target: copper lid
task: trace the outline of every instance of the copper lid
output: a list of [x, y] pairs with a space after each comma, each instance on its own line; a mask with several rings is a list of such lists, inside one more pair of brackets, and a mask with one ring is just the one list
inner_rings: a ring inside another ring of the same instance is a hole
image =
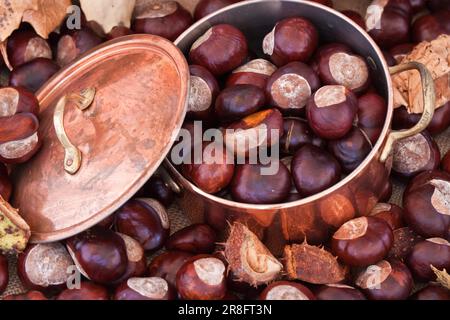
[[47, 242], [60, 240], [81, 232], [106, 218], [137, 192], [159, 166], [168, 152], [185, 117], [189, 79], [189, 69], [183, 54], [169, 41], [151, 35], [133, 35], [109, 42], [90, 52], [52, 78], [38, 93], [41, 108], [39, 133], [44, 145], [39, 153], [28, 163], [17, 168], [13, 174], [15, 185], [13, 204], [32, 229], [32, 242]]

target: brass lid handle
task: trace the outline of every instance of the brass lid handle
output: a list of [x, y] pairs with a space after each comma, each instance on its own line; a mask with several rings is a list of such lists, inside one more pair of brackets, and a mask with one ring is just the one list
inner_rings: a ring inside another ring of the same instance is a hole
[[66, 172], [73, 175], [80, 169], [81, 165], [82, 155], [79, 149], [71, 143], [65, 131], [64, 124], [64, 113], [67, 102], [73, 102], [82, 111], [86, 110], [93, 102], [96, 92], [94, 88], [86, 88], [77, 93], [73, 93], [63, 96], [58, 102], [55, 108], [53, 118], [54, 126], [56, 133], [58, 139], [62, 145], [65, 151], [64, 168]]

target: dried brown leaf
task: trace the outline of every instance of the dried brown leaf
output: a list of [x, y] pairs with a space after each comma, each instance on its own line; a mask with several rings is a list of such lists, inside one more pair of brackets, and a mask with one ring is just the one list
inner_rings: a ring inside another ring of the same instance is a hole
[[448, 272], [444, 268], [442, 271], [436, 268], [432, 265], [431, 266], [431, 267], [437, 278], [437, 282], [438, 282], [444, 287], [450, 290], [450, 276]]

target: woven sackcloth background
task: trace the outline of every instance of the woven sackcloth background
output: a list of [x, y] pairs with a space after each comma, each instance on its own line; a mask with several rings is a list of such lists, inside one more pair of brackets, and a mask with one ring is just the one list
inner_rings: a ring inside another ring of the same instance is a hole
[[[23, 293], [25, 290], [17, 276], [16, 269], [16, 258], [12, 256], [8, 257], [9, 262], [10, 280], [9, 284], [3, 296], [9, 294]], [[171, 224], [171, 231], [174, 232], [186, 226], [190, 223], [186, 215], [182, 212], [176, 202], [168, 211]], [[362, 12], [370, 1], [371, 0], [335, 0], [335, 6], [338, 10], [351, 9]], [[450, 128], [445, 132], [435, 138], [440, 147], [442, 154], [450, 150]], [[393, 195], [390, 202], [401, 205], [403, 192], [405, 185], [399, 181], [394, 180], [394, 188]], [[187, 8], [192, 11], [198, 0], [177, 0]], [[157, 252], [147, 258], [151, 260], [152, 256], [159, 254], [159, 252]]]

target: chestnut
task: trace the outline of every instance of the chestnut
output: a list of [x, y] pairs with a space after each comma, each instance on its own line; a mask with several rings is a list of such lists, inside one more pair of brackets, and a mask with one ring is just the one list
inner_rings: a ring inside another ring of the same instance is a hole
[[347, 135], [342, 138], [334, 140], [328, 142], [328, 148], [330, 152], [339, 162], [344, 172], [350, 173], [356, 169], [365, 159], [372, 149], [371, 143], [368, 138], [360, 128], [353, 127]]
[[351, 266], [357, 266], [361, 267], [370, 265], [376, 263], [382, 259], [387, 255], [393, 244], [393, 233], [388, 223], [381, 219], [373, 217], [360, 217], [351, 220], [342, 225], [335, 233], [331, 240], [331, 246], [333, 253], [339, 257], [342, 261]]
[[57, 72], [59, 71], [60, 67], [50, 59], [42, 58], [37, 58], [16, 68], [10, 73], [9, 84], [10, 86], [19, 87], [23, 87], [31, 92], [35, 92], [48, 80]]
[[168, 284], [166, 280], [158, 277], [153, 277], [141, 278], [135, 277], [127, 280], [117, 287], [114, 294], [114, 300], [174, 300], [176, 296], [174, 289]]
[[320, 86], [320, 82], [318, 77], [315, 73], [312, 68], [305, 64], [300, 62], [291, 62], [275, 71], [271, 76], [267, 82], [266, 89], [266, 93], [270, 100], [270, 105], [278, 107], [281, 111], [288, 112], [299, 112], [303, 110], [310, 97]]
[[393, 153], [393, 160], [392, 171], [400, 177], [409, 178], [413, 177], [424, 171], [437, 169], [439, 167], [441, 154], [438, 146], [432, 137], [425, 131], [423, 131], [415, 135], [398, 141], [394, 144]]
[[111, 230], [97, 226], [66, 240], [67, 248], [81, 274], [90, 280], [103, 284], [107, 284], [116, 281], [122, 277], [126, 271], [128, 263], [126, 248], [125, 244], [122, 238]]
[[419, 42], [435, 40], [439, 35], [444, 34], [450, 34], [450, 9], [448, 10], [442, 10], [438, 12], [431, 14], [424, 15], [418, 18], [414, 23], [412, 27], [412, 33], [414, 42], [419, 43]]
[[39, 122], [36, 116], [31, 113], [20, 113], [15, 115], [6, 117], [0, 117], [0, 162], [15, 164], [18, 163], [23, 163], [29, 160], [39, 149], [41, 145], [41, 140], [38, 133], [39, 126]]
[[310, 64], [314, 71], [318, 74], [319, 74], [319, 67], [320, 63], [319, 62], [323, 60], [323, 58], [337, 52], [342, 52], [351, 54], [352, 52], [351, 48], [345, 44], [334, 42], [331, 43], [328, 43], [321, 46], [316, 50], [316, 52], [313, 57]]
[[127, 267], [125, 272], [119, 280], [115, 281], [115, 283], [120, 283], [130, 278], [143, 276], [146, 272], [147, 266], [147, 261], [144, 250], [140, 243], [134, 239], [127, 235], [120, 233], [116, 233], [121, 237], [125, 244], [126, 251], [128, 262]]
[[336, 159], [326, 151], [318, 147], [307, 144], [299, 149], [295, 154], [291, 164], [291, 170], [295, 186], [300, 194], [305, 197], [310, 196], [325, 190], [338, 182], [341, 177], [341, 167]]
[[343, 86], [339, 85], [328, 85], [319, 89], [308, 101], [306, 109], [306, 113], [309, 124], [315, 133], [320, 137], [326, 139], [338, 139], [343, 137], [352, 129], [352, 125], [358, 111], [357, 98], [350, 90]]
[[6, 50], [8, 59], [10, 64], [13, 69], [36, 58], [43, 58], [52, 59], [52, 52], [50, 47], [47, 41], [39, 36], [32, 30], [28, 29], [29, 30], [17, 30], [12, 33], [7, 40], [6, 45]]
[[362, 28], [365, 29], [365, 21], [362, 16], [358, 12], [351, 10], [345, 10], [340, 12], [352, 20], [358, 25]]
[[431, 267], [432, 266], [440, 270], [445, 269], [450, 271], [450, 244], [447, 240], [440, 238], [430, 238], [416, 244], [408, 256], [406, 261], [408, 266], [416, 279], [422, 281], [432, 281], [436, 280], [436, 276]]
[[0, 295], [5, 291], [8, 285], [9, 281], [9, 277], [8, 262], [6, 257], [1, 254], [0, 255]]
[[190, 75], [190, 84], [188, 104], [188, 110], [187, 117], [191, 119], [202, 120], [209, 120], [213, 111], [214, 103], [220, 90], [219, 84], [213, 75], [206, 68], [199, 65], [189, 65]]
[[450, 208], [449, 204], [450, 184], [450, 174], [439, 171], [429, 171], [421, 174], [416, 177], [410, 182], [405, 191], [403, 197], [404, 218], [407, 223], [415, 232], [424, 237], [435, 237], [448, 238], [450, 235]]
[[183, 264], [177, 272], [176, 283], [176, 288], [182, 300], [220, 300], [225, 296], [227, 291], [225, 274], [226, 268], [224, 263], [220, 260], [210, 255], [198, 255], [191, 258]]
[[299, 283], [286, 281], [277, 281], [267, 286], [261, 294], [259, 298], [261, 300], [316, 300], [314, 294], [305, 286]]
[[220, 24], [212, 27], [193, 43], [189, 53], [189, 58], [191, 63], [204, 66], [217, 77], [231, 71], [243, 64], [248, 54], [248, 46], [246, 37], [240, 30], [233, 26], [228, 24]]
[[223, 145], [216, 142], [203, 142], [201, 156], [200, 160], [194, 152], [194, 159], [183, 164], [182, 169], [183, 175], [191, 181], [198, 187], [205, 192], [212, 194], [219, 192], [228, 186], [232, 179], [235, 169], [232, 157]]
[[423, 238], [415, 233], [411, 228], [407, 227], [403, 227], [393, 231], [394, 236], [394, 240], [393, 245], [388, 255], [389, 258], [397, 259], [403, 261], [409, 254], [415, 245], [419, 242], [423, 240]]
[[393, 185], [391, 180], [389, 179], [385, 184], [385, 185], [379, 199], [380, 202], [387, 202], [391, 199], [393, 191]]
[[21, 294], [8, 295], [2, 298], [6, 301], [9, 300], [48, 300], [44, 295], [44, 294], [38, 291], [31, 291]]
[[415, 44], [411, 43], [403, 43], [405, 44], [400, 44], [391, 48], [389, 51], [392, 56], [395, 60], [396, 64], [400, 64], [405, 57], [411, 53], [415, 46]]
[[[267, 165], [255, 164], [245, 164], [236, 166], [235, 174], [230, 185], [230, 189], [233, 200], [244, 203], [259, 204], [268, 204], [281, 203], [288, 197], [291, 187], [291, 177], [288, 169], [283, 163], [273, 160], [271, 164]], [[272, 171], [270, 174], [265, 174], [263, 170]]]
[[394, 204], [388, 203], [378, 203], [372, 210], [369, 215], [371, 216], [385, 220], [388, 223], [392, 230], [395, 230], [404, 227], [403, 216], [403, 209], [398, 206]]
[[328, 285], [323, 285], [314, 291], [315, 297], [316, 295], [317, 300], [367, 300], [363, 293], [359, 290], [353, 287], [347, 285], [339, 284], [326, 284]]
[[0, 195], [4, 200], [8, 202], [11, 196], [12, 192], [12, 186], [8, 173], [6, 166], [2, 163], [0, 163]]
[[[292, 117], [284, 118], [283, 129], [283, 134], [280, 140], [280, 147], [282, 152], [286, 154], [293, 154], [304, 145], [309, 144], [324, 148], [327, 143], [325, 141], [318, 137], [313, 133], [306, 120], [299, 118]], [[290, 161], [289, 163], [288, 169], [290, 169]]]
[[59, 294], [56, 298], [56, 300], [109, 300], [110, 296], [108, 290], [104, 287], [98, 284], [92, 283], [93, 282], [82, 281], [79, 288], [70, 289], [66, 289]]
[[386, 1], [374, 0], [367, 9], [365, 21], [366, 23], [366, 29], [369, 34], [380, 47], [389, 49], [395, 45], [408, 42], [410, 37], [411, 5], [408, 0], [388, 0]]
[[405, 300], [409, 297], [414, 285], [412, 276], [409, 270], [402, 262], [394, 260], [390, 261], [383, 260], [374, 265], [372, 265], [358, 275], [355, 281], [356, 285], [361, 288], [367, 297], [371, 300]]
[[193, 224], [178, 231], [171, 235], [167, 241], [165, 247], [169, 250], [178, 250], [190, 252], [194, 254], [210, 254], [214, 251], [216, 239], [217, 238], [216, 233], [209, 225], [205, 224]]
[[131, 35], [133, 32], [128, 28], [124, 26], [116, 26], [111, 29], [111, 31], [106, 35], [106, 39], [109, 40], [115, 39], [124, 36]]
[[165, 206], [168, 207], [173, 203], [174, 199], [174, 193], [169, 185], [165, 181], [163, 178], [158, 175], [153, 175], [147, 182], [144, 186], [138, 193], [140, 195], [142, 194], [143, 197], [149, 197], [154, 199], [158, 201]]
[[225, 143], [228, 150], [239, 157], [243, 157], [254, 156], [254, 153], [262, 149], [267, 149], [279, 142], [279, 140], [283, 132], [283, 118], [280, 112], [276, 109], [266, 109], [268, 110], [259, 111], [231, 124], [226, 128], [225, 135]]
[[383, 129], [386, 120], [387, 112], [387, 104], [383, 97], [375, 93], [366, 93], [358, 98], [358, 104], [357, 119], [356, 124], [365, 134], [369, 139], [372, 145], [375, 145]]
[[[427, 128], [427, 131], [433, 135], [439, 134], [447, 129], [450, 125], [450, 102], [449, 102], [439, 108], [437, 108], [431, 122]], [[405, 129], [409, 128], [413, 126], [420, 120], [421, 114], [417, 114], [409, 113], [406, 108], [402, 106], [394, 110], [393, 121], [393, 128], [397, 130], [401, 129]]]
[[265, 36], [263, 42], [263, 50], [264, 54], [268, 55], [273, 63], [279, 67], [293, 61], [306, 62], [309, 60], [316, 49], [319, 41], [319, 35], [315, 26], [308, 20], [301, 17], [293, 17], [284, 19], [278, 22], [270, 33]]
[[437, 284], [432, 284], [432, 283], [427, 286], [421, 289], [414, 294], [411, 298], [411, 300], [446, 300], [446, 301], [450, 300], [450, 290], [441, 286]]
[[199, 0], [195, 8], [194, 15], [194, 19], [197, 21], [208, 15], [225, 7], [241, 1], [242, 0]]
[[231, 86], [224, 89], [218, 96], [215, 103], [215, 113], [219, 118], [221, 122], [225, 122], [235, 121], [245, 117], [258, 111], [266, 105], [266, 98], [264, 90], [256, 86], [248, 84], [241, 84], [239, 85]]
[[131, 29], [136, 33], [145, 33], [160, 36], [173, 41], [193, 23], [192, 15], [181, 5], [176, 1], [158, 1], [143, 1], [137, 4], [134, 10], [134, 20]]
[[99, 226], [104, 228], [111, 229], [115, 223], [115, 218], [114, 214], [112, 214], [98, 223], [96, 224]]
[[442, 10], [450, 10], [450, 1], [448, 0], [428, 0], [427, 3], [428, 8], [432, 11], [434, 12]]
[[78, 30], [72, 30], [70, 31], [59, 39], [58, 44], [56, 62], [62, 67], [66, 66], [75, 60], [75, 59], [89, 50], [102, 43], [102, 39], [95, 34], [91, 29], [85, 27]]
[[450, 152], [449, 150], [442, 160], [441, 165], [442, 169], [448, 173], [450, 174]]
[[17, 87], [4, 87], [0, 89], [0, 117], [12, 116], [18, 113], [31, 113], [38, 116], [39, 112], [39, 103], [37, 99], [33, 93], [23, 88]]
[[413, 13], [417, 13], [425, 9], [427, 4], [428, 0], [409, 0], [412, 10]]
[[363, 57], [354, 54], [348, 51], [345, 47], [343, 48], [336, 46], [334, 47], [330, 47], [325, 51], [321, 51], [316, 57], [315, 61], [319, 77], [323, 84], [328, 85], [342, 85], [356, 93], [360, 93], [366, 90], [370, 84], [370, 74], [368, 66]]
[[170, 222], [165, 208], [156, 200], [147, 198], [137, 198], [129, 201], [116, 212], [116, 228], [118, 232], [128, 235], [138, 241], [143, 247], [145, 251], [156, 250], [162, 248], [169, 235], [170, 229]]
[[267, 81], [272, 74], [276, 71], [277, 67], [270, 62], [264, 59], [255, 59], [250, 61], [236, 69], [229, 75], [226, 81], [226, 87], [242, 84], [249, 84], [254, 85], [262, 89], [266, 88]]
[[54, 288], [60, 288], [65, 286], [70, 276], [70, 268], [73, 264], [73, 260], [62, 243], [54, 242], [56, 243], [40, 244], [35, 244], [28, 246], [26, 250], [19, 255], [17, 266], [17, 273], [23, 285], [29, 289], [44, 291], [44, 290]]
[[194, 255], [184, 251], [166, 251], [153, 259], [148, 267], [148, 276], [155, 277], [160, 277], [166, 280], [172, 287], [176, 287], [176, 275], [180, 267], [189, 259]]
[[384, 58], [386, 62], [389, 67], [397, 65], [397, 62], [390, 52], [383, 50], [382, 53]]

